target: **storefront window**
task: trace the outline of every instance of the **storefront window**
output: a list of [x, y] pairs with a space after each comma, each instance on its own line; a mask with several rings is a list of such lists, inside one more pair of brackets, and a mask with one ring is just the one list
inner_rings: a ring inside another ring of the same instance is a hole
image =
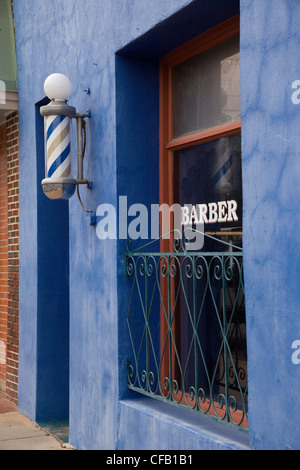
[[[247, 365], [242, 243], [242, 185], [239, 63], [239, 18], [235, 17], [162, 58], [161, 63], [160, 203], [181, 206], [182, 226], [188, 225], [196, 232], [202, 230], [203, 244], [194, 249], [183, 243], [176, 245], [176, 238], [162, 236], [159, 256], [148, 253], [131, 254], [127, 261], [130, 272], [134, 272], [140, 303], [143, 299], [140, 280], [146, 287], [143, 309], [145, 327], [139, 350], [135, 352], [136, 363], [128, 367], [129, 387], [160, 398], [241, 427], [247, 427]], [[152, 311], [158, 304], [160, 309], [160, 345], [159, 358], [154, 347], [154, 337], [157, 324], [152, 324]]]

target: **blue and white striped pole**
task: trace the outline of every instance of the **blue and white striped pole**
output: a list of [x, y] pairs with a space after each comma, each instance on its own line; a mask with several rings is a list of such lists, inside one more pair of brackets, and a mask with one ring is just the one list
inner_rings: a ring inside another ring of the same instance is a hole
[[67, 100], [71, 92], [71, 84], [68, 78], [62, 74], [52, 74], [46, 80], [44, 85], [45, 93], [51, 101], [48, 105], [41, 107], [41, 113], [44, 117], [45, 129], [45, 178], [42, 182], [43, 189], [47, 197], [51, 199], [69, 199], [74, 193], [78, 181], [72, 177], [72, 118], [76, 118], [76, 109], [67, 104]]
[[[45, 147], [45, 177], [42, 181], [43, 190], [46, 196], [50, 199], [68, 199], [73, 196], [76, 188], [80, 205], [90, 216], [90, 224], [95, 225], [95, 214], [83, 207], [79, 192], [79, 185], [86, 185], [91, 188], [90, 182], [83, 177], [83, 160], [85, 151], [86, 135], [85, 118], [90, 117], [90, 111], [88, 110], [83, 114], [77, 113], [75, 108], [68, 105], [67, 100], [71, 93], [72, 89], [70, 80], [64, 74], [56, 73], [48, 76], [44, 84], [44, 90], [48, 98], [51, 100], [50, 103], [40, 108], [40, 112], [44, 119]], [[72, 167], [72, 119], [76, 118], [77, 154], [77, 179], [73, 178]]]
[[46, 151], [46, 178], [57, 177], [71, 177], [72, 166], [71, 153], [71, 118], [68, 116], [53, 115], [55, 116], [45, 116]]

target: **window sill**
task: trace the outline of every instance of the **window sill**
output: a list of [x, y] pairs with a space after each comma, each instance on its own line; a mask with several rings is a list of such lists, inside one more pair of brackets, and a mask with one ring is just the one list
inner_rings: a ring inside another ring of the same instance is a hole
[[124, 400], [120, 401], [120, 427], [118, 449], [135, 450], [250, 450], [248, 433], [233, 429], [225, 424], [218, 423], [212, 419], [196, 415], [187, 410], [181, 409], [171, 405], [146, 397], [139, 397], [137, 398]]

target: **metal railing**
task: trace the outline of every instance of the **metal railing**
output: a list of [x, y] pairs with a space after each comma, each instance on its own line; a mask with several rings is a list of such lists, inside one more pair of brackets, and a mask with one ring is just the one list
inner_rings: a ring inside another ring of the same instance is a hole
[[[128, 281], [132, 284], [127, 316], [128, 331], [131, 347], [131, 355], [127, 362], [127, 387], [145, 395], [177, 405], [243, 429], [247, 429], [247, 360], [243, 273], [243, 257], [242, 248], [211, 236], [205, 235], [205, 239], [211, 244], [209, 251], [188, 251], [183, 239], [174, 239], [174, 251], [168, 252], [152, 251], [156, 244], [150, 243], [134, 251], [128, 247], [126, 255], [126, 273]], [[214, 251], [217, 243], [219, 251]]]

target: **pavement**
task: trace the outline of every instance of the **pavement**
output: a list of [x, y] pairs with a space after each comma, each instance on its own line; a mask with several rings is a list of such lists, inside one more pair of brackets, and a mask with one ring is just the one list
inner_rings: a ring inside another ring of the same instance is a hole
[[53, 427], [50, 423], [44, 423], [42, 427], [18, 411], [17, 407], [9, 402], [6, 398], [5, 394], [0, 391], [0, 450], [75, 450], [63, 437], [62, 433], [63, 427], [58, 425]]

